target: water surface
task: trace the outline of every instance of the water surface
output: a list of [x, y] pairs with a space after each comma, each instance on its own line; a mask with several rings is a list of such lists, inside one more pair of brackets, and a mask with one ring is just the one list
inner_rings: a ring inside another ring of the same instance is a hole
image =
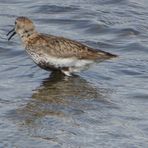
[[[78, 0], [74, 1], [68, 0], [63, 1], [59, 0], [42, 1], [38, 0], [26, 0], [22, 1], [16, 0], [0, 0], [0, 95], [0, 147], [4, 148], [50, 148], [106, 148], [110, 147], [117, 148], [147, 148], [148, 142], [148, 112], [147, 108], [148, 104], [148, 77], [147, 73], [148, 69], [148, 32], [148, 0], [142, 0], [141, 1], [135, 0]], [[87, 71], [83, 72], [72, 78], [68, 79], [56, 73], [49, 73], [37, 67], [28, 56], [24, 50], [18, 37], [14, 37], [10, 42], [7, 41], [6, 34], [13, 26], [15, 18], [19, 16], [26, 16], [32, 19], [36, 24], [37, 29], [41, 32], [62, 36], [80, 41], [92, 47], [120, 55], [118, 59], [97, 64], [93, 66]]]

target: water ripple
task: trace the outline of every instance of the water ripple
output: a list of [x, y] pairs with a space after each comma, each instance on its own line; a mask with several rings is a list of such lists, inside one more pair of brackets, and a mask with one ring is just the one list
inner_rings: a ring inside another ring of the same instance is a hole
[[[6, 0], [1, 0], [0, 3], [0, 99], [0, 147], [20, 147], [18, 148], [34, 147], [38, 148], [43, 147], [69, 147], [74, 148], [81, 147], [89, 148], [102, 147], [106, 148], [111, 147], [147, 147], [148, 131], [147, 133], [148, 125], [147, 101], [148, 95], [148, 77], [147, 73], [148, 69], [147, 63], [148, 41], [148, 2], [145, 0], [98, 0], [91, 1], [89, 0], [77, 0], [73, 1], [69, 0], [62, 1], [58, 0], [43, 1], [39, 0], [26, 0], [22, 1], [14, 0], [10, 1]], [[40, 32], [62, 36], [77, 40], [97, 49], [101, 49], [119, 55], [117, 59], [104, 62], [93, 66], [87, 71], [80, 73], [78, 76], [68, 79], [57, 73], [52, 73], [44, 71], [37, 67], [27, 55], [17, 37], [8, 42], [6, 35], [9, 30], [13, 27], [15, 18], [22, 15], [30, 17], [35, 23], [37, 28]]]

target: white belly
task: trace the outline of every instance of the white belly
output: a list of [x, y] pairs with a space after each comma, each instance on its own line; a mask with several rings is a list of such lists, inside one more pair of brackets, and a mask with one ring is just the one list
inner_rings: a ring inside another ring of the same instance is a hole
[[57, 68], [68, 67], [76, 67], [80, 69], [83, 67], [84, 67], [94, 62], [92, 60], [82, 59], [78, 59], [74, 57], [66, 58], [55, 57], [44, 54], [45, 55], [39, 55], [33, 52], [29, 52], [29, 54], [33, 60], [36, 64], [40, 64], [42, 61], [42, 63], [46, 63], [47, 66], [48, 64], [53, 66]]

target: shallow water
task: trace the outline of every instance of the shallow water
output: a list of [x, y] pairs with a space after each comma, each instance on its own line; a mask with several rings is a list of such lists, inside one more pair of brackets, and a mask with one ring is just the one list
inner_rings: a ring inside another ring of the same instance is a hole
[[[148, 35], [147, 31], [148, 27], [148, 0], [86, 0], [78, 0], [74, 1], [68, 0], [63, 1], [59, 0], [42, 1], [38, 0], [26, 0], [22, 1], [16, 0], [0, 0], [0, 95], [0, 148], [50, 148], [99, 148], [97, 147], [106, 148], [110, 147], [117, 148], [147, 148], [148, 142], [148, 77], [147, 73], [148, 69], [148, 44]], [[27, 55], [21, 45], [19, 38], [15, 37], [9, 42], [7, 41], [6, 34], [13, 26], [15, 18], [22, 15], [27, 16], [35, 21], [37, 28], [40, 32], [63, 36], [80, 41], [92, 47], [101, 49], [119, 55], [118, 59], [104, 62], [93, 66], [87, 71], [83, 72], [72, 78], [67, 79], [57, 73], [51, 74], [37, 67]]]

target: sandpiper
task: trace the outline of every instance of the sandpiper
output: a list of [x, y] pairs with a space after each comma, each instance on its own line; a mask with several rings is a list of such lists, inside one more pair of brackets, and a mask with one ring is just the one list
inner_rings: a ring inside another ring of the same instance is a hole
[[15, 26], [14, 27], [7, 35], [7, 37], [10, 33], [9, 41], [15, 34], [18, 34], [27, 52], [36, 64], [40, 67], [46, 70], [50, 71], [59, 70], [63, 73], [68, 76], [71, 76], [73, 73], [78, 72], [85, 69], [90, 65], [95, 62], [99, 62], [112, 58], [116, 57], [118, 56], [101, 50], [94, 49], [77, 41], [65, 38], [66, 37], [61, 37], [52, 35], [48, 35], [40, 33], [37, 32], [33, 23], [29, 18], [25, 17], [18, 17], [15, 22]]

